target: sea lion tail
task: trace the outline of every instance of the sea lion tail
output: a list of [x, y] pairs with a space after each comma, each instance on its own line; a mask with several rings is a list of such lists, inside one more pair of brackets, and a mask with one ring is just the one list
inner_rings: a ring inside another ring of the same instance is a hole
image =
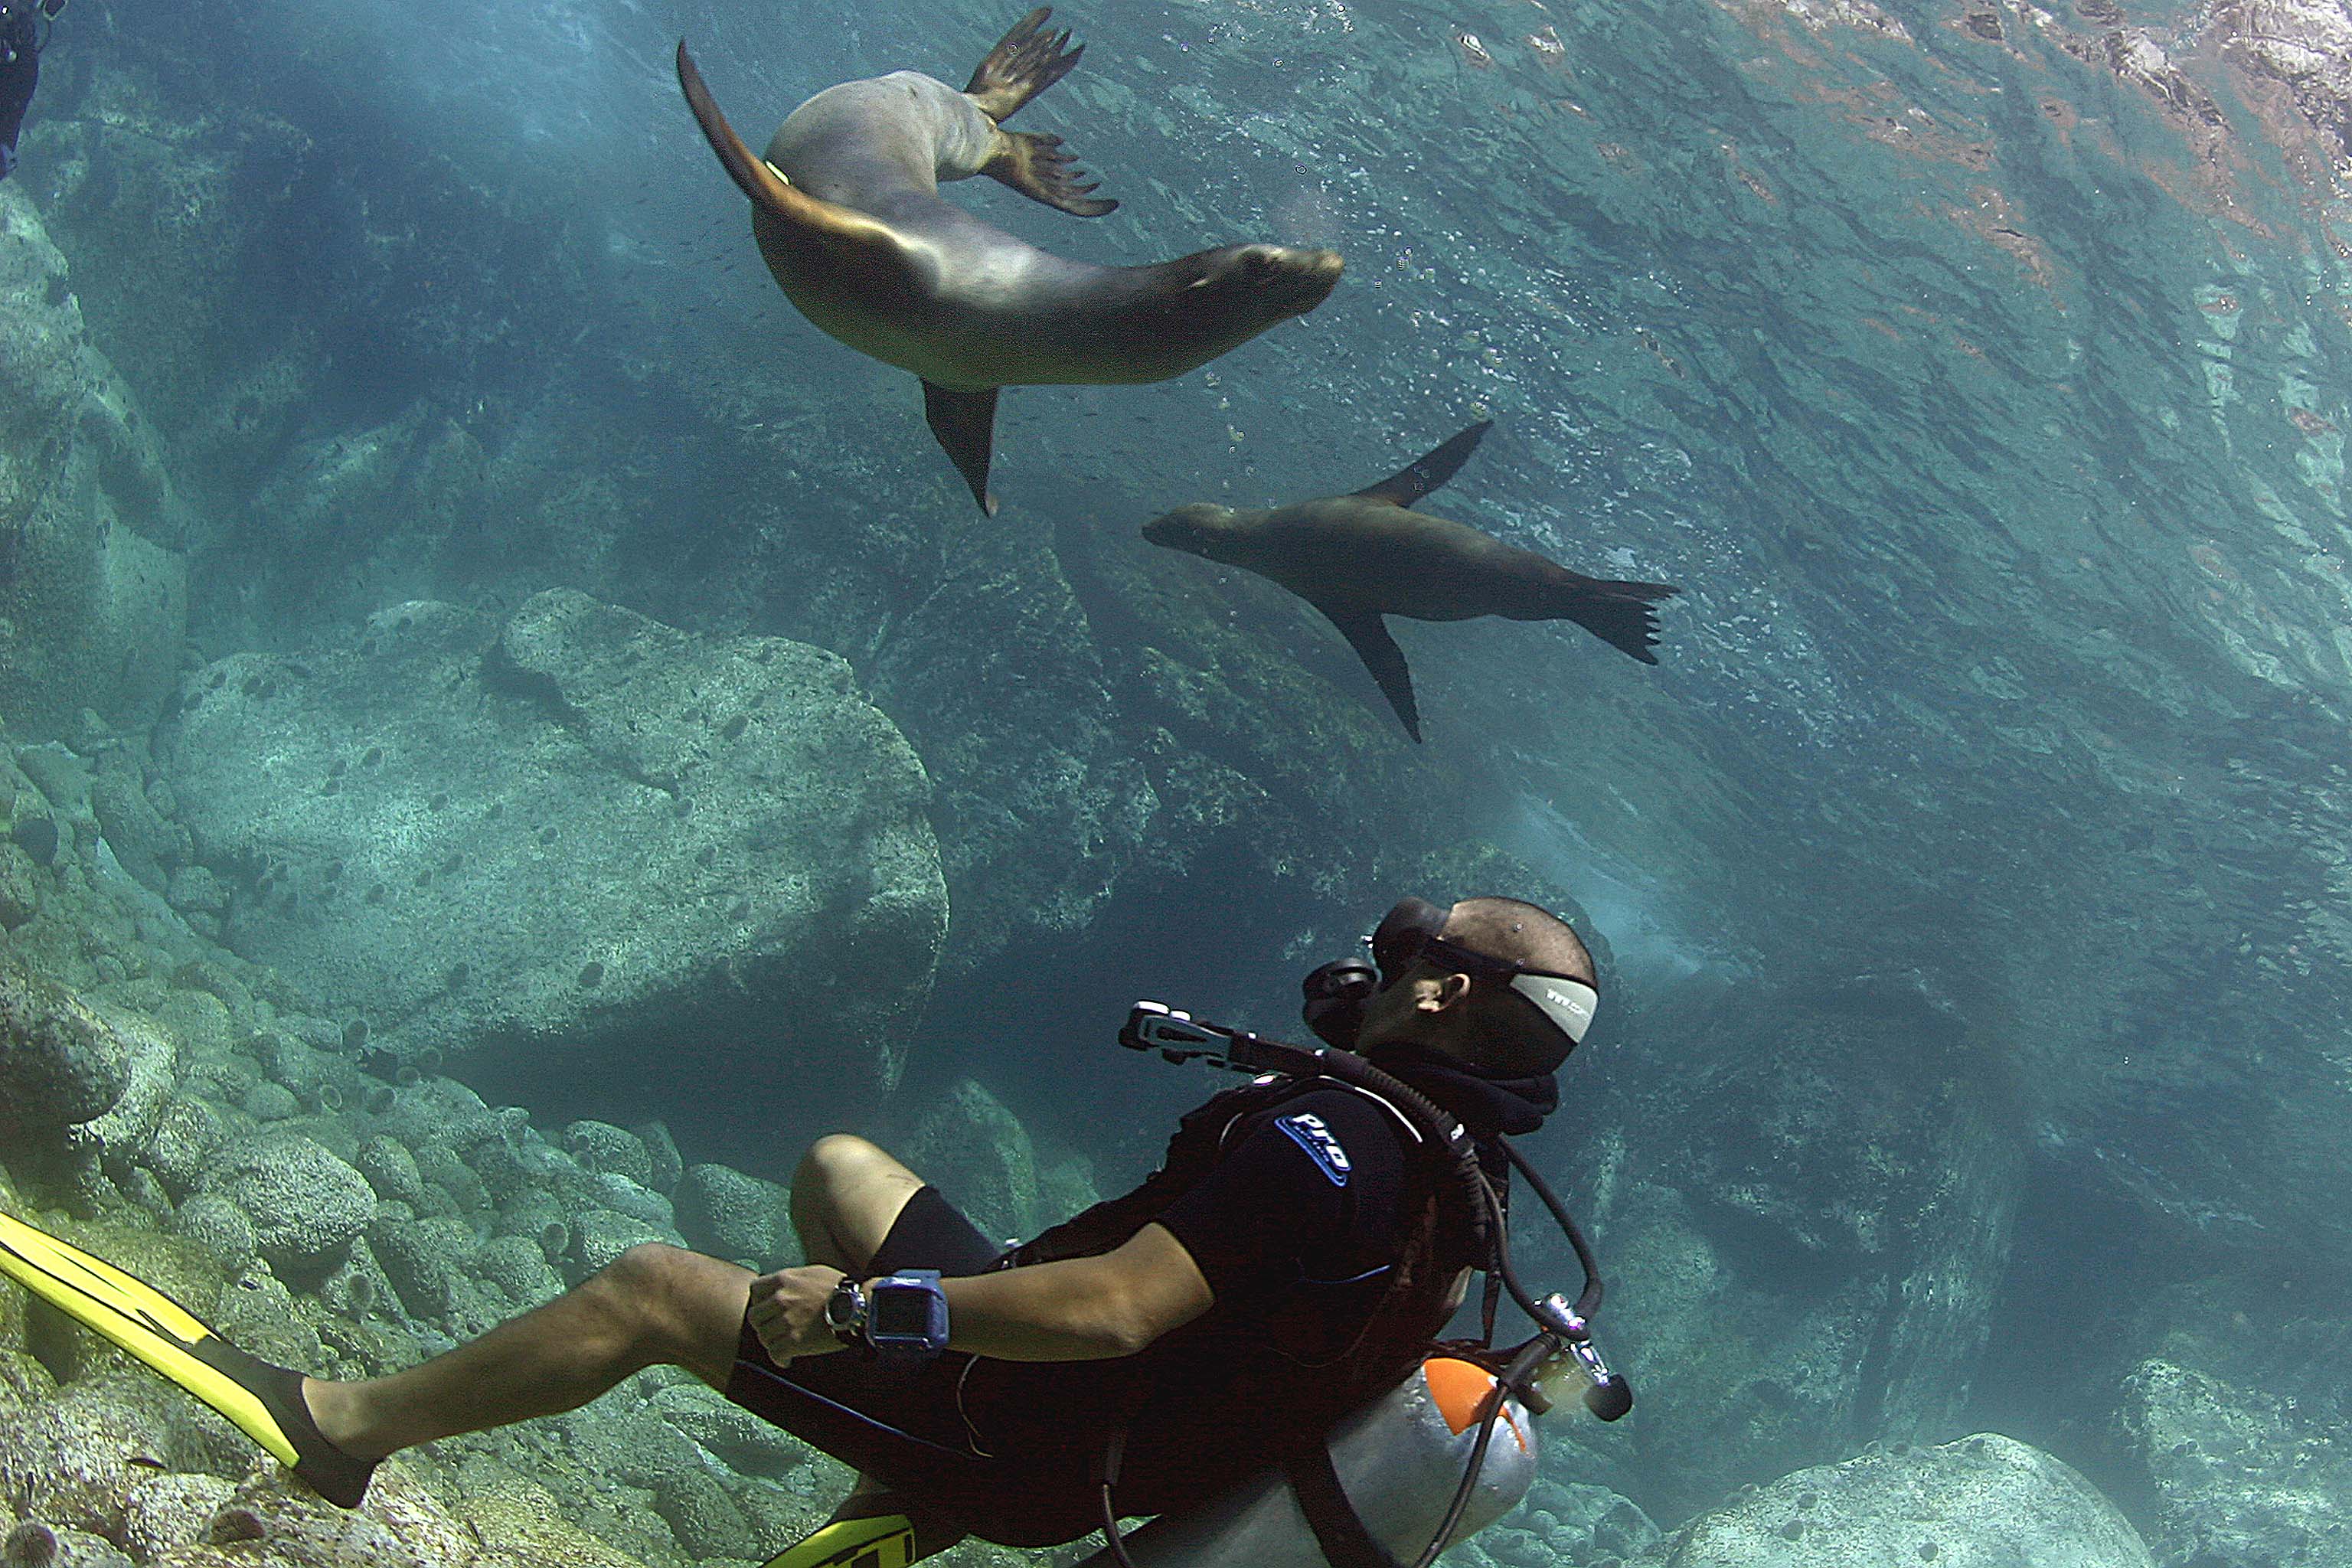
[[1654, 651], [1661, 634], [1654, 603], [1677, 595], [1680, 589], [1671, 585], [1640, 582], [1578, 578], [1561, 588], [1553, 616], [1574, 621], [1630, 657], [1649, 665], [1659, 662]]
[[1083, 52], [1083, 46], [1064, 51], [1071, 35], [1067, 29], [1050, 34], [1040, 30], [1052, 13], [1049, 6], [1039, 6], [1017, 22], [978, 66], [964, 90], [993, 121], [1002, 122], [1074, 68]]

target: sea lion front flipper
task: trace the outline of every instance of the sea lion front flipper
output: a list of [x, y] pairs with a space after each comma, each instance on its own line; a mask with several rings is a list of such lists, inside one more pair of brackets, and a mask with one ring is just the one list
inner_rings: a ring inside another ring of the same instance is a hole
[[793, 185], [772, 165], [752, 154], [721, 113], [681, 38], [675, 63], [681, 89], [699, 126], [725, 171], [753, 205], [780, 219], [795, 243], [817, 244], [835, 253], [844, 264], [903, 269], [904, 246], [887, 227], [865, 215], [814, 197]]
[[1067, 28], [1056, 34], [1041, 33], [1042, 26], [1051, 15], [1051, 7], [1039, 6], [1017, 22], [980, 63], [964, 90], [991, 120], [1000, 124], [1076, 67], [1084, 46], [1063, 52], [1070, 36]]
[[1489, 419], [1468, 427], [1397, 473], [1353, 494], [1362, 499], [1391, 501], [1400, 507], [1409, 507], [1449, 480], [1472, 453], [1493, 422]]
[[992, 421], [1000, 388], [954, 390], [923, 380], [927, 422], [940, 445], [966, 481], [973, 496], [987, 515], [994, 516], [999, 505], [987, 489], [992, 450]]
[[1389, 700], [1412, 739], [1418, 744], [1423, 741], [1409, 667], [1402, 652], [1388, 631], [1380, 613], [1368, 611], [1341, 614], [1318, 605], [1353, 647]]
[[1098, 188], [1099, 181], [1086, 183], [1087, 173], [1076, 167], [1074, 155], [1059, 151], [1063, 139], [1055, 135], [998, 131], [990, 154], [980, 172], [1037, 201], [1076, 216], [1100, 216], [1118, 208], [1117, 199], [1093, 197], [1088, 194]]

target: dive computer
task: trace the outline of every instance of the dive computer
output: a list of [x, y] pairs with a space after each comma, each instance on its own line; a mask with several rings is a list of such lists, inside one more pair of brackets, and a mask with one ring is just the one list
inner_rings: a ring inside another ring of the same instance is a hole
[[929, 1361], [947, 1347], [950, 1336], [948, 1310], [939, 1271], [931, 1269], [904, 1270], [875, 1280], [865, 1294], [864, 1339], [885, 1362], [903, 1363]]

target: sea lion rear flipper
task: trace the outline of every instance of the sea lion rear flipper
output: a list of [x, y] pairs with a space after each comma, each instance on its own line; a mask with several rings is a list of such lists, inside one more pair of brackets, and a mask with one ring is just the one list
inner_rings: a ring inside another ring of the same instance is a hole
[[1418, 744], [1423, 741], [1409, 668], [1403, 654], [1388, 631], [1380, 613], [1368, 611], [1343, 614], [1318, 605], [1355, 649], [1391, 703], [1412, 739]]
[[1077, 168], [1073, 155], [1061, 152], [1062, 139], [1055, 135], [1007, 132], [998, 129], [994, 146], [980, 172], [1041, 203], [1076, 216], [1101, 216], [1118, 208], [1118, 200], [1090, 196], [1100, 182], [1087, 183], [1087, 171]]
[[1659, 641], [1659, 624], [1654, 603], [1678, 594], [1679, 588], [1665, 584], [1627, 581], [1598, 580], [1579, 577], [1559, 590], [1554, 616], [1574, 621], [1627, 655], [1648, 665], [1659, 662], [1653, 650]]
[[1401, 507], [1409, 507], [1449, 480], [1471, 454], [1492, 424], [1490, 420], [1481, 422], [1463, 431], [1388, 479], [1353, 493], [1362, 499], [1390, 501]]
[[973, 496], [987, 515], [994, 516], [999, 505], [987, 489], [992, 450], [992, 424], [999, 389], [954, 390], [923, 380], [927, 417], [929, 427], [969, 486]]
[[992, 121], [1001, 123], [1076, 67], [1084, 46], [1063, 52], [1070, 36], [1067, 29], [1051, 35], [1039, 31], [1051, 14], [1051, 7], [1039, 6], [1017, 22], [980, 63], [964, 90]]

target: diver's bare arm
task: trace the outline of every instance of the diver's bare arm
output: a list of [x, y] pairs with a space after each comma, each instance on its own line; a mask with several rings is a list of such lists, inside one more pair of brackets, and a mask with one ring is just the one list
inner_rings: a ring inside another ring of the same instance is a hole
[[1213, 1302], [1213, 1293], [1193, 1259], [1172, 1233], [1155, 1222], [1111, 1253], [942, 1281], [949, 1308], [951, 1349], [998, 1359], [1034, 1362], [1098, 1360], [1136, 1353], [1167, 1332], [1202, 1315]]

